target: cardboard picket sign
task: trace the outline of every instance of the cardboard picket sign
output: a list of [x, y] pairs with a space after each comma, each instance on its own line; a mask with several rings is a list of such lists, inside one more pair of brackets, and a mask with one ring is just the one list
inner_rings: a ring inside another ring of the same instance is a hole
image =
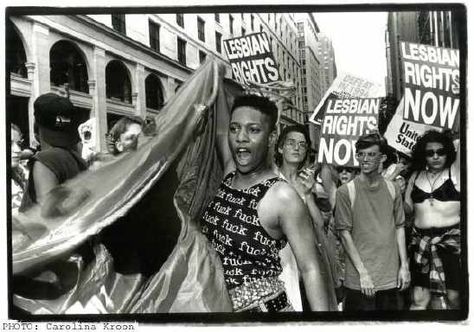
[[347, 73], [340, 73], [335, 79], [318, 104], [315, 109], [309, 120], [317, 125], [321, 125], [324, 114], [324, 106], [328, 98], [340, 97], [341, 98], [378, 98], [383, 96], [383, 88], [378, 84], [364, 78]]
[[263, 83], [275, 82], [280, 80], [277, 64], [273, 56], [271, 49], [271, 44], [265, 32], [260, 32], [235, 38], [223, 40], [224, 45], [232, 70], [234, 78], [241, 84], [246, 85], [250, 82]]
[[404, 95], [403, 104], [403, 119], [413, 122], [448, 129], [457, 129], [459, 125], [459, 118], [460, 100], [459, 96], [460, 84], [459, 57], [459, 50], [405, 42], [400, 42], [401, 58], [403, 70]]
[[428, 130], [441, 130], [441, 128], [403, 119], [404, 103], [404, 98], [402, 98], [393, 117], [388, 125], [384, 136], [387, 140], [388, 145], [400, 152], [408, 156], [412, 155], [414, 146], [419, 138]]
[[368, 133], [378, 128], [378, 118], [381, 102], [381, 98], [333, 98], [326, 99], [323, 109], [325, 114], [321, 125], [321, 133], [318, 157], [318, 162], [323, 163], [356, 167], [359, 165], [355, 155], [355, 143], [360, 136]]

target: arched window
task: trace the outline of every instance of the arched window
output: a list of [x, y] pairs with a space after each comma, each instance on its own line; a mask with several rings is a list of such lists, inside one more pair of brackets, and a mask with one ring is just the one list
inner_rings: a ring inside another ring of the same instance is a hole
[[7, 72], [19, 75], [22, 77], [27, 78], [27, 70], [25, 64], [27, 62], [26, 53], [22, 42], [17, 32], [14, 28], [12, 23], [8, 22], [7, 29], [5, 37], [6, 47], [6, 52]]
[[146, 103], [146, 107], [149, 108], [158, 110], [162, 107], [164, 102], [163, 91], [161, 83], [158, 77], [154, 74], [149, 74], [145, 80]]
[[50, 51], [50, 77], [51, 85], [60, 86], [67, 83], [70, 89], [86, 93], [89, 93], [87, 67], [83, 57], [75, 44], [69, 41], [62, 40], [54, 44]]
[[112, 99], [117, 99], [123, 102], [132, 104], [131, 91], [131, 84], [128, 71], [124, 64], [120, 61], [116, 60], [111, 60], [108, 64], [106, 68], [106, 97]]

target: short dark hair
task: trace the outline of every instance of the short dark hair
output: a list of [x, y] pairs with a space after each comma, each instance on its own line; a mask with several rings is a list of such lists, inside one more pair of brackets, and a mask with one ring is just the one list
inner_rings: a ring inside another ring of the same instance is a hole
[[380, 132], [372, 132], [359, 137], [355, 145], [356, 147], [356, 152], [360, 151], [360, 150], [368, 148], [375, 145], [378, 145], [381, 153], [383, 154], [387, 154], [387, 143], [385, 139], [378, 133]]
[[427, 143], [438, 143], [442, 144], [447, 153], [446, 155], [447, 157], [445, 167], [449, 168], [456, 159], [456, 152], [451, 136], [447, 133], [434, 130], [429, 130], [424, 133], [419, 139], [416, 143], [413, 150], [412, 161], [411, 167], [412, 171], [420, 171], [426, 169], [426, 155], [425, 151]]
[[[276, 165], [279, 167], [283, 164], [283, 158], [282, 154], [277, 150], [283, 147], [284, 142], [286, 139], [289, 133], [294, 132], [298, 132], [304, 135], [306, 143], [310, 144], [310, 140], [308, 132], [306, 128], [302, 125], [291, 125], [293, 126], [288, 126], [283, 129], [278, 138], [277, 144], [275, 146], [275, 154], [274, 156]], [[308, 147], [305, 158], [299, 166], [300, 169], [304, 164], [309, 154], [309, 145]]]
[[231, 109], [231, 116], [236, 108], [245, 106], [252, 107], [256, 109], [262, 113], [268, 116], [270, 120], [270, 129], [273, 130], [276, 124], [278, 116], [278, 109], [275, 103], [266, 97], [253, 94], [247, 94], [239, 96], [235, 99], [233, 105]]
[[115, 155], [121, 152], [117, 150], [115, 143], [119, 140], [121, 135], [126, 132], [126, 131], [131, 124], [138, 124], [143, 126], [143, 120], [138, 117], [132, 117], [124, 116], [115, 123], [112, 127], [107, 135], [107, 148], [109, 152]]

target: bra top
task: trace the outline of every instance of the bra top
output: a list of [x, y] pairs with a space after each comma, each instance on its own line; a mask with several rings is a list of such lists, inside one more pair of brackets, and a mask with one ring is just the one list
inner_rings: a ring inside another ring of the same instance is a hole
[[[428, 193], [422, 190], [414, 183], [413, 189], [411, 193], [411, 196], [413, 203], [422, 203], [425, 199], [433, 198], [439, 201], [445, 202], [450, 201], [460, 201], [460, 193], [456, 189], [454, 184], [451, 178], [451, 171], [449, 168], [449, 178], [439, 187], [435, 189], [432, 193]], [[421, 172], [417, 174], [415, 180], [416, 180]]]

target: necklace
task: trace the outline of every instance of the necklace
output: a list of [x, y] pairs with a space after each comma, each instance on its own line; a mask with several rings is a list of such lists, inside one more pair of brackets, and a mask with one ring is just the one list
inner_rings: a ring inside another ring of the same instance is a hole
[[433, 196], [434, 187], [438, 180], [441, 176], [442, 175], [444, 170], [440, 172], [439, 173], [434, 179], [433, 182], [431, 182], [428, 175], [428, 171], [425, 172], [425, 176], [430, 186], [430, 190], [429, 199], [428, 197], [431, 206], [433, 206], [434, 197]]

